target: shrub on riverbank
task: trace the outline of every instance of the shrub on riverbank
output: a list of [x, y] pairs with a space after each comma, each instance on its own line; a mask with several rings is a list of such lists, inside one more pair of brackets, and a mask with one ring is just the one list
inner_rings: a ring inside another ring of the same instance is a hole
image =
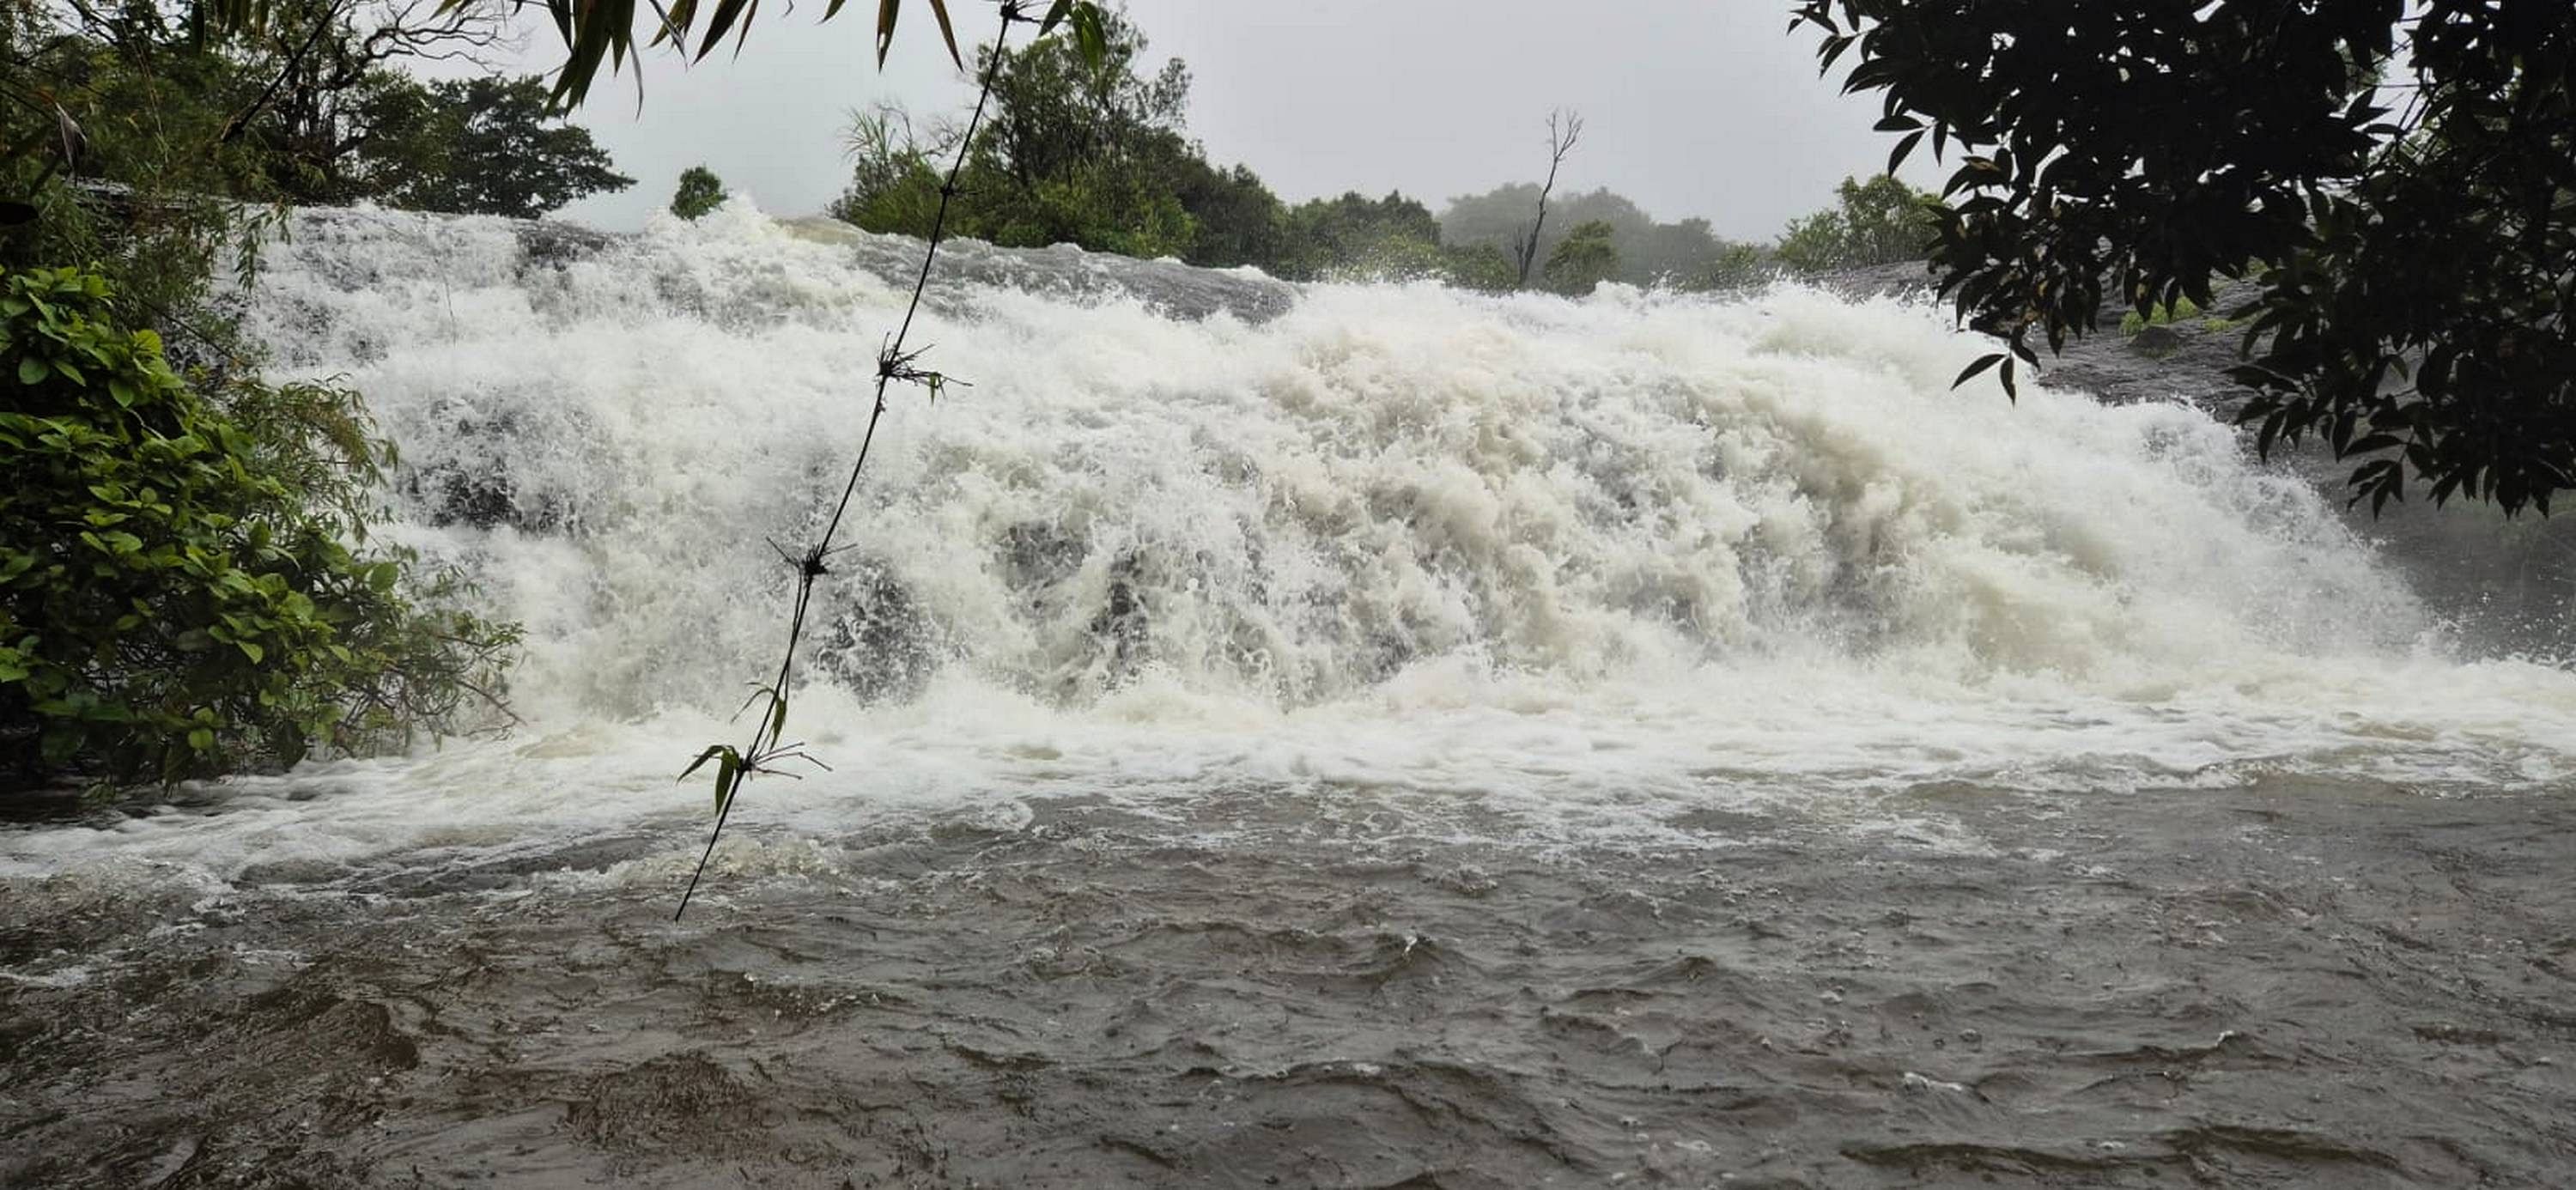
[[518, 630], [446, 606], [453, 581], [405, 581], [413, 559], [401, 549], [366, 549], [373, 486], [392, 446], [373, 436], [354, 392], [328, 385], [269, 386], [245, 375], [183, 377], [166, 361], [158, 335], [120, 326], [107, 281], [81, 269], [34, 269], [0, 280], [0, 454], [11, 482], [0, 494], [0, 765], [20, 780], [168, 781], [293, 762], [313, 752], [358, 753], [402, 743], [415, 729], [449, 730], [472, 704], [490, 702]]

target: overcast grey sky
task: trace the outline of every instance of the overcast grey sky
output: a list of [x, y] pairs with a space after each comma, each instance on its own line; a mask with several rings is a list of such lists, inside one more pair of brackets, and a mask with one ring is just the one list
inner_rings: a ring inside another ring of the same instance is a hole
[[[1769, 239], [1789, 218], [1826, 204], [1838, 179], [1881, 166], [1891, 138], [1870, 131], [1875, 103], [1843, 96], [1814, 70], [1813, 33], [1786, 34], [1788, 0], [1610, 0], [1577, 6], [1546, 0], [1302, 0], [1129, 0], [1128, 13], [1150, 41], [1147, 59], [1184, 58], [1194, 75], [1188, 126], [1218, 164], [1247, 163], [1290, 202], [1354, 189], [1373, 195], [1396, 189], [1432, 205], [1544, 171], [1545, 116], [1553, 106], [1579, 108], [1587, 128], [1559, 183], [1580, 190], [1607, 185], [1666, 221], [1697, 214], [1732, 238]], [[913, 0], [883, 72], [869, 56], [874, 6], [861, 1], [820, 25], [821, 1], [766, 7], [739, 58], [724, 50], [689, 69], [660, 54], [647, 64], [639, 113], [631, 74], [598, 86], [580, 116], [638, 185], [568, 207], [561, 217], [613, 228], [634, 228], [667, 202], [680, 170], [701, 161], [775, 215], [819, 212], [846, 181], [839, 140], [850, 110], [893, 99], [920, 115], [962, 113], [973, 93], [946, 57], [925, 4]], [[551, 69], [561, 52], [548, 25], [530, 31], [524, 56], [530, 69]], [[990, 38], [984, 4], [952, 0], [961, 38]]]

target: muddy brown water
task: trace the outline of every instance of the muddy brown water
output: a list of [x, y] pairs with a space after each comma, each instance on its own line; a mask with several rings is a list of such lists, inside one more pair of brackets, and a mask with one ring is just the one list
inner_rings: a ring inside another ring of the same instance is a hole
[[1185, 820], [1152, 820], [1077, 797], [1044, 802], [1018, 830], [943, 821], [862, 836], [744, 841], [809, 853], [786, 874], [726, 881], [674, 925], [670, 881], [602, 879], [680, 842], [647, 832], [463, 867], [427, 853], [352, 869], [254, 870], [229, 887], [63, 875], [0, 887], [0, 1185], [32, 1187], [865, 1186], [2549, 1186], [2576, 1179], [2576, 809], [2556, 794], [2470, 796], [2279, 777], [2237, 789], [2047, 796], [1957, 786], [1675, 821], [1695, 843], [1638, 851], [1379, 831], [1357, 795], [1214, 790]]

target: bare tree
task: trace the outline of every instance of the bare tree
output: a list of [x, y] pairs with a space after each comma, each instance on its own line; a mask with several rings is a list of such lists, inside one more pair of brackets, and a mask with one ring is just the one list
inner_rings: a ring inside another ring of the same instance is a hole
[[1537, 258], [1541, 234], [1547, 214], [1548, 201], [1561, 164], [1578, 141], [1584, 123], [1578, 112], [1561, 109], [1550, 113], [1548, 123], [1551, 151], [1550, 166], [1538, 197], [1535, 218], [1524, 229], [1514, 249], [1518, 288], [1526, 288], [1533, 265]]

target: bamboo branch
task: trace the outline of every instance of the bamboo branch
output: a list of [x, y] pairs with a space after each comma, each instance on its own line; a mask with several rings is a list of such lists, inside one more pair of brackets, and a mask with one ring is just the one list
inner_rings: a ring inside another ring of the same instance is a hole
[[787, 775], [765, 765], [789, 759], [822, 763], [802, 753], [802, 745], [783, 742], [788, 691], [797, 647], [806, 625], [815, 581], [830, 573], [827, 560], [834, 551], [832, 543], [846, 515], [885, 409], [887, 385], [898, 379], [926, 385], [935, 395], [948, 378], [913, 365], [923, 349], [905, 353], [904, 344], [922, 302], [960, 176], [1004, 60], [1004, 46], [1013, 23], [1027, 20], [1017, 0], [1004, 0], [1000, 7], [1000, 29], [981, 81], [977, 102], [940, 191], [940, 203], [903, 321], [878, 354], [872, 406], [855, 462], [821, 537], [799, 557], [778, 551], [798, 574], [798, 588], [783, 656], [774, 682], [754, 694], [755, 701], [765, 692], [768, 701], [746, 747], [739, 752], [717, 746], [700, 755], [701, 765], [712, 755], [723, 754], [724, 766], [719, 769], [717, 818], [705, 848], [676, 908], [673, 921], [680, 920], [702, 879], [726, 823], [741, 782], [756, 774]]

